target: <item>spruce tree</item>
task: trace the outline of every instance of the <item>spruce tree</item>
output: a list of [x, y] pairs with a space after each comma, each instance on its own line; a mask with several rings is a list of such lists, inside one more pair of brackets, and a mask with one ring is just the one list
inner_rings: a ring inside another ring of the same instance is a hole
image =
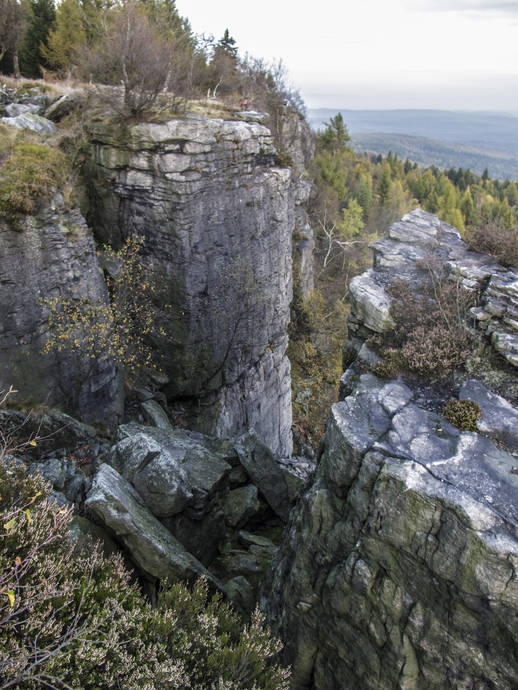
[[41, 67], [50, 69], [50, 65], [42, 54], [42, 48], [48, 48], [48, 37], [55, 20], [55, 9], [53, 0], [29, 0], [29, 17], [28, 26], [23, 39], [20, 54], [20, 65], [23, 76], [31, 78], [38, 78], [42, 76]]

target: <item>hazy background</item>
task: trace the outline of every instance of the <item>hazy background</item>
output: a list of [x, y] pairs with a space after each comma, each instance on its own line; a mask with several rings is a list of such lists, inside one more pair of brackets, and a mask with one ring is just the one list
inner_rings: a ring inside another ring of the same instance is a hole
[[296, 86], [310, 108], [428, 108], [502, 111], [518, 114], [518, 0], [367, 0], [339, 3], [334, 0], [321, 0], [317, 3], [264, 0], [259, 4], [247, 3], [242, 0], [177, 0], [178, 11], [190, 19], [194, 32], [210, 33], [219, 38], [227, 27], [236, 40], [241, 53], [247, 52], [269, 59], [282, 57]]

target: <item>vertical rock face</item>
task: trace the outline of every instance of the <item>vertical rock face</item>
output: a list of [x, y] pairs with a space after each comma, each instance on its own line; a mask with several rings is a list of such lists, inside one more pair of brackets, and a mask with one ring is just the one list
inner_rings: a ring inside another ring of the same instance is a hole
[[[67, 407], [74, 387], [76, 370], [74, 357], [65, 353], [42, 355], [41, 351], [48, 333], [47, 323], [48, 312], [43, 302], [46, 298], [89, 298], [94, 302], [107, 300], [106, 289], [100, 272], [92, 236], [79, 212], [65, 210], [61, 196], [57, 195], [54, 200], [34, 216], [28, 216], [15, 229], [7, 223], [0, 223], [0, 390], [13, 386], [19, 391], [18, 398], [33, 403], [58, 404]], [[118, 415], [118, 387], [113, 366], [107, 360], [99, 364], [83, 388], [80, 401], [81, 416], [88, 421], [113, 421]]]
[[200, 431], [229, 436], [254, 426], [271, 448], [282, 455], [291, 452], [291, 404], [289, 363], [285, 355], [291, 296], [291, 239], [294, 222], [290, 169], [275, 167], [270, 132], [260, 124], [237, 121], [180, 119], [159, 123], [140, 124], [126, 129], [103, 127], [91, 131], [92, 220], [100, 239], [116, 246], [128, 235], [137, 234], [145, 237], [144, 259], [152, 269], [160, 291], [156, 316], [167, 335], [157, 344], [169, 382], [164, 390], [171, 404], [181, 404], [187, 423]]
[[315, 479], [292, 512], [286, 536], [263, 589], [270, 620], [287, 644], [287, 661], [293, 664], [295, 688], [341, 689], [346, 688], [505, 688], [518, 686], [518, 480], [517, 408], [475, 380], [463, 381], [457, 397], [476, 400], [482, 411], [477, 433], [458, 431], [437, 411], [452, 394], [444, 386], [435, 388], [415, 379], [383, 381], [366, 372], [363, 362], [376, 355], [363, 346], [366, 338], [391, 327], [390, 298], [385, 289], [395, 277], [420, 282], [430, 262], [438, 263], [467, 287], [480, 289], [481, 303], [473, 313], [508, 383], [507, 391], [516, 390], [515, 348], [516, 330], [516, 271], [506, 270], [487, 257], [468, 251], [457, 231], [430, 214], [416, 210], [391, 227], [387, 238], [376, 242], [374, 268], [352, 281], [350, 343], [360, 356], [342, 378], [342, 400], [332, 406]]
[[312, 184], [309, 178], [307, 169], [310, 161], [314, 154], [314, 139], [307, 122], [297, 111], [286, 109], [278, 135], [282, 148], [291, 159], [292, 163], [292, 190], [295, 208], [295, 220], [293, 234], [293, 248], [294, 274], [298, 277], [302, 294], [307, 296], [314, 288], [313, 266], [314, 233], [310, 223], [307, 208], [312, 193]]

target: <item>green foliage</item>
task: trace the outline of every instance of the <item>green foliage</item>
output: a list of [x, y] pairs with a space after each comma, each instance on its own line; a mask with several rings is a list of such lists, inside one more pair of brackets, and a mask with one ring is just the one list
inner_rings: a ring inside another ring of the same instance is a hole
[[464, 431], [477, 431], [477, 423], [481, 416], [481, 408], [476, 402], [467, 399], [465, 400], [450, 399], [443, 407], [443, 415], [452, 425]]
[[140, 253], [143, 245], [143, 237], [129, 237], [118, 252], [105, 246], [105, 260], [113, 272], [107, 279], [110, 296], [109, 302], [102, 299], [53, 297], [43, 300], [48, 313], [48, 336], [42, 353], [65, 353], [72, 356], [75, 363], [75, 390], [68, 392], [72, 410], [78, 410], [81, 390], [94, 374], [97, 363], [103, 359], [110, 359], [114, 364], [124, 368], [127, 379], [134, 380], [140, 371], [154, 366], [153, 354], [149, 341], [150, 336], [163, 335], [155, 325], [152, 301], [155, 289], [141, 261]]
[[319, 149], [331, 152], [344, 152], [347, 148], [351, 138], [348, 132], [341, 113], [338, 113], [334, 118], [333, 116], [326, 125], [324, 130], [318, 133], [317, 138], [318, 136]]
[[120, 557], [104, 558], [97, 546], [91, 545], [84, 550], [74, 544], [68, 533], [73, 514], [48, 498], [49, 487], [37, 476], [28, 476], [22, 465], [3, 462], [0, 467], [0, 687], [35, 688], [43, 687], [120, 688], [130, 690], [137, 688], [186, 690], [192, 687], [241, 689], [245, 687], [273, 690], [287, 689], [289, 672], [272, 662], [281, 647], [264, 628], [264, 617], [256, 611], [249, 626], [243, 628], [236, 614], [217, 596], [210, 598], [206, 581], [200, 580], [191, 591], [182, 583], [164, 587], [159, 596], [158, 606], [154, 608], [145, 600], [123, 566]]
[[0, 158], [0, 217], [15, 221], [22, 216], [36, 211], [40, 202], [48, 198], [67, 182], [70, 174], [70, 166], [67, 157], [59, 150], [35, 141], [30, 137], [23, 135], [18, 135], [12, 139], [9, 135], [3, 137], [0, 130], [0, 151], [3, 155]]
[[50, 64], [44, 57], [42, 53], [42, 47], [47, 50], [49, 33], [55, 20], [55, 9], [53, 0], [30, 0], [29, 5], [29, 13], [28, 26], [22, 41], [20, 56], [21, 71], [24, 76], [32, 78], [37, 78], [41, 77], [41, 67], [49, 68]]
[[86, 42], [86, 33], [84, 27], [84, 15], [83, 10], [78, 0], [62, 0], [57, 9], [55, 22], [55, 26], [50, 32], [48, 38], [48, 47], [41, 46], [41, 54], [50, 65], [64, 73], [68, 73], [77, 62], [80, 51]]

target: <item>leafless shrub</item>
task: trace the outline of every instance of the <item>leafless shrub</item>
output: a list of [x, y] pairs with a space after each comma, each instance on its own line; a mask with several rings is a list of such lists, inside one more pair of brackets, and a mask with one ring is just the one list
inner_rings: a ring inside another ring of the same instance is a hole
[[104, 36], [92, 50], [84, 54], [80, 62], [81, 70], [85, 77], [102, 84], [122, 84], [123, 90], [122, 107], [118, 106], [112, 93], [113, 107], [127, 117], [139, 119], [153, 108], [161, 93], [174, 87], [175, 76], [174, 69], [175, 46], [172, 40], [161, 35], [159, 29], [151, 22], [143, 7], [132, 1], [124, 4], [121, 9], [110, 14], [111, 23]]
[[512, 267], [518, 267], [518, 228], [507, 228], [495, 223], [491, 223], [478, 228], [469, 228], [465, 234], [465, 239], [471, 249], [481, 253], [488, 254], [496, 258], [502, 265]]

